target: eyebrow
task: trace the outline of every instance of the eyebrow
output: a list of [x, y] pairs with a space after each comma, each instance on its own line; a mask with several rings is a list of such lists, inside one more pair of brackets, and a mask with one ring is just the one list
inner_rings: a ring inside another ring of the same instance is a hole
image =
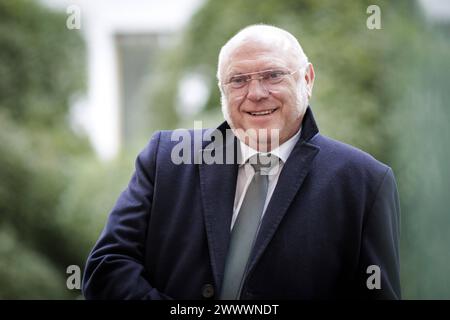
[[280, 67], [273, 67], [273, 68], [261, 70], [262, 71], [258, 71], [246, 73], [239, 72], [235, 73], [231, 73], [230, 72], [229, 77], [231, 77], [246, 75], [251, 75], [265, 72], [274, 71], [285, 71], [286, 68]]

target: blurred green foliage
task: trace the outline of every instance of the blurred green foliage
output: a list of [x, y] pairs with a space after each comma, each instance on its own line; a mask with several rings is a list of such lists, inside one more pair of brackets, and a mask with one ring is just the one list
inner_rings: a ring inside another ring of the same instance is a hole
[[[72, 264], [83, 266], [88, 253], [104, 224], [106, 214], [120, 191], [117, 186], [123, 187], [128, 177], [122, 176], [119, 182], [108, 184], [120, 174], [115, 171], [120, 165], [120, 159], [105, 167], [95, 157], [86, 138], [76, 136], [70, 128], [68, 115], [70, 98], [84, 90], [85, 69], [84, 44], [79, 34], [66, 28], [66, 16], [42, 7], [34, 1], [0, 1], [0, 298], [14, 299], [19, 298], [73, 298], [80, 295], [80, 291], [69, 291], [66, 286], [66, 268]], [[131, 162], [123, 172], [131, 172]]]
[[22, 122], [27, 121], [39, 126], [56, 125], [66, 117], [68, 104], [68, 100], [73, 92], [81, 88], [83, 83], [84, 64], [83, 53], [80, 49], [81, 42], [79, 36], [70, 33], [65, 27], [66, 15], [52, 13], [40, 6], [34, 1], [21, 1], [2, 1], [0, 5], [0, 15], [1, 19], [0, 28], [0, 103], [2, 110], [6, 109], [11, 117]]
[[405, 297], [419, 299], [450, 299], [450, 279], [447, 274], [450, 264], [450, 251], [448, 247], [450, 240], [449, 228], [450, 224], [450, 169], [449, 165], [450, 153], [450, 93], [449, 89], [450, 77], [450, 30], [448, 26], [439, 30], [427, 27], [425, 31], [413, 38], [409, 34], [409, 30], [403, 30], [404, 39], [410, 41], [408, 46], [401, 47], [397, 55], [398, 66], [387, 74], [388, 87], [391, 92], [393, 107], [390, 117], [386, 123], [386, 129], [393, 127], [396, 133], [392, 142], [393, 148], [390, 154], [391, 161], [396, 171], [402, 203], [402, 271], [403, 289]]
[[65, 285], [65, 267], [81, 256], [74, 256], [70, 244], [74, 236], [69, 229], [62, 229], [58, 220], [57, 204], [68, 183], [65, 164], [69, 158], [90, 151], [87, 141], [74, 136], [67, 124], [68, 102], [72, 93], [82, 89], [84, 66], [82, 41], [77, 34], [66, 32], [64, 15], [52, 13], [32, 1], [0, 1], [0, 220], [0, 298], [62, 298], [71, 296]]

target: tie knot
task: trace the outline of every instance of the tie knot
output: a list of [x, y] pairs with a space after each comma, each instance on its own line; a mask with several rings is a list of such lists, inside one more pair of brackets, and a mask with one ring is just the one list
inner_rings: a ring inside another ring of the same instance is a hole
[[261, 172], [262, 175], [268, 175], [271, 173], [271, 169], [276, 167], [279, 163], [279, 158], [276, 156], [269, 153], [270, 154], [263, 154], [259, 153], [249, 158], [249, 164], [254, 168], [255, 172]]

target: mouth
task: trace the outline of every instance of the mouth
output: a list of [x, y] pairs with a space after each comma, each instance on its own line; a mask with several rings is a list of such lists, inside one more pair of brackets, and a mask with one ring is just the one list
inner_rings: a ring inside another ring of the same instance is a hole
[[275, 112], [279, 108], [274, 108], [272, 109], [263, 110], [261, 111], [247, 112], [249, 115], [258, 117], [270, 115]]

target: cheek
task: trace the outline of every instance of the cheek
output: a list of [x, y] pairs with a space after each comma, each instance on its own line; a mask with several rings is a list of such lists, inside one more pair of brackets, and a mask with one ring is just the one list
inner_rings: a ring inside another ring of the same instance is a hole
[[233, 112], [238, 111], [239, 111], [241, 105], [244, 100], [244, 97], [242, 96], [233, 96], [235, 97], [230, 97], [229, 104], [229, 105]]
[[296, 113], [297, 109], [296, 104], [297, 106], [297, 93], [295, 89], [285, 88], [287, 89], [283, 91], [273, 92], [273, 97], [282, 104], [282, 113], [287, 116], [289, 114], [292, 118], [292, 114]]
[[296, 87], [292, 87], [287, 94], [289, 102], [290, 105], [295, 109], [296, 109], [296, 105], [298, 97], [298, 92]]
[[242, 121], [243, 117], [241, 110], [241, 107], [243, 99], [239, 97], [230, 97], [230, 99], [228, 105], [229, 114], [232, 119], [237, 126]]

